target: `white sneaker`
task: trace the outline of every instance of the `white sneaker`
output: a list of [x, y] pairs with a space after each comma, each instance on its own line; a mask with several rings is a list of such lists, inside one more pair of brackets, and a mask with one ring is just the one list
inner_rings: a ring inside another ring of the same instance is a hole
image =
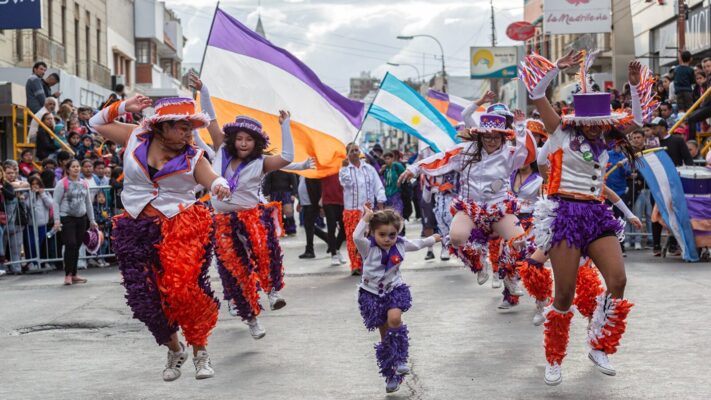
[[641, 243], [635, 243], [634, 248], [636, 250], [642, 250], [642, 247]]
[[183, 343], [180, 343], [181, 351], [175, 352], [168, 350], [167, 361], [165, 369], [163, 371], [163, 380], [167, 382], [177, 380], [181, 375], [181, 371], [180, 369], [182, 365], [187, 359], [188, 356], [187, 351]]
[[270, 309], [273, 310], [277, 310], [282, 308], [286, 306], [286, 302], [275, 289], [271, 289], [273, 290], [268, 294], [268, 297], [270, 305]]
[[534, 326], [538, 326], [542, 325], [545, 321], [545, 317], [543, 314], [545, 302], [536, 301], [536, 311], [533, 317], [532, 322]]
[[518, 305], [519, 304], [513, 304], [509, 302], [506, 300], [502, 300], [502, 301], [498, 306], [497, 308], [501, 310], [507, 310], [512, 308]]
[[561, 367], [557, 362], [552, 364], [546, 364], [544, 378], [545, 383], [550, 386], [556, 386], [562, 382], [562, 372]]
[[496, 289], [501, 288], [502, 284], [501, 280], [499, 276], [498, 272], [492, 272], [492, 286], [491, 284], [492, 289]]
[[194, 356], [193, 361], [196, 371], [195, 378], [199, 380], [206, 379], [214, 377], [215, 372], [211, 366], [210, 358], [206, 350], [201, 350]]
[[228, 306], [229, 314], [234, 317], [238, 317], [239, 315], [237, 307], [233, 300], [231, 300], [228, 302]]
[[338, 255], [332, 255], [331, 260], [331, 266], [337, 266], [341, 265], [341, 263]]
[[90, 260], [89, 258], [87, 262], [89, 266], [96, 267], [100, 267], [100, 263], [98, 259], [92, 258]]
[[623, 247], [624, 245], [624, 249], [629, 249], [631, 247], [629, 242], [624, 242]]
[[441, 251], [440, 255], [440, 259], [443, 261], [447, 261], [450, 260], [450, 255], [448, 249], [444, 246], [443, 245]]
[[5, 270], [1, 269], [0, 270], [0, 276], [3, 276], [7, 274], [7, 272]]
[[258, 319], [257, 318], [253, 318], [252, 320], [244, 322], [248, 325], [250, 333], [253, 338], [253, 339], [258, 340], [262, 338], [266, 335], [266, 331], [260, 324]]
[[482, 285], [488, 281], [489, 277], [489, 275], [486, 269], [487, 268], [482, 268], [482, 270], [481, 270], [476, 273], [477, 277], [477, 284]]
[[612, 376], [616, 376], [616, 371], [610, 362], [608, 358], [607, 354], [602, 351], [593, 349], [588, 353], [588, 357], [595, 365], [599, 371], [606, 375]]
[[511, 294], [512, 295], [517, 296], [521, 296], [525, 295], [525, 293], [521, 287], [519, 283], [519, 279], [514, 277], [515, 278], [508, 277], [508, 276], [504, 278], [504, 284]]
[[345, 256], [339, 251], [337, 251], [338, 261], [339, 259], [340, 264], [346, 264], [347, 262], [347, 260]]
[[399, 364], [396, 368], [396, 374], [402, 376], [407, 375], [410, 373], [410, 369], [408, 365], [405, 363], [401, 363], [403, 364]]

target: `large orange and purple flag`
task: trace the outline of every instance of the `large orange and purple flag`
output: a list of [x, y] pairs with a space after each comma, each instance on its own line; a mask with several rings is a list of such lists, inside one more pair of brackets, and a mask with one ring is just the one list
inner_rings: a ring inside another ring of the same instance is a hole
[[233, 121], [237, 115], [246, 115], [258, 119], [270, 137], [274, 150], [280, 150], [281, 139], [278, 111], [282, 108], [291, 112], [291, 128], [295, 145], [295, 160], [300, 161], [310, 156], [315, 158], [318, 170], [302, 171], [304, 176], [317, 178], [336, 173], [345, 157], [345, 145], [354, 139], [362, 123], [364, 112], [364, 104], [345, 97], [323, 83], [310, 68], [287, 51], [276, 46], [248, 28], [224, 11], [217, 8], [208, 40], [201, 75], [202, 81], [208, 85], [218, 121], [220, 125]]

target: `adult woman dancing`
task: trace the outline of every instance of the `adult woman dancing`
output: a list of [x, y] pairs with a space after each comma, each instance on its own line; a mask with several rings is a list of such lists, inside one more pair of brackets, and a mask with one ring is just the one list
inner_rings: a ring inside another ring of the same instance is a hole
[[217, 321], [219, 303], [210, 287], [208, 273], [212, 255], [212, 217], [206, 206], [196, 202], [194, 187], [198, 184], [210, 189], [215, 197], [229, 196], [228, 183], [213, 172], [202, 151], [192, 146], [192, 130], [208, 126], [207, 116], [195, 112], [196, 104], [191, 98], [166, 98], [158, 100], [155, 105], [156, 114], [145, 119], [140, 126], [112, 122], [125, 112], [140, 112], [151, 104], [150, 98], [138, 95], [128, 100], [115, 103], [95, 115], [90, 122], [93, 128], [106, 138], [125, 147], [123, 188], [121, 199], [126, 211], [113, 219], [113, 244], [127, 292], [126, 299], [136, 318], [145, 323], [159, 345], [165, 345], [169, 348], [167, 363], [162, 375], [165, 381], [173, 381], [181, 376], [180, 368], [188, 356], [185, 345], [178, 340], [177, 331], [181, 328], [188, 344], [193, 346], [193, 360], [196, 370], [196, 379], [211, 378], [214, 374], [206, 348], [209, 336]]
[[224, 295], [229, 305], [231, 315], [238, 316], [249, 325], [251, 335], [258, 340], [266, 335], [257, 318], [261, 311], [257, 284], [267, 293], [271, 309], [276, 310], [285, 306], [286, 302], [278, 292], [284, 287], [283, 254], [278, 240], [282, 208], [276, 202], [265, 204], [260, 203], [260, 184], [265, 174], [285, 168], [294, 159], [294, 146], [290, 129], [290, 113], [280, 110], [279, 122], [282, 130], [282, 150], [280, 155], [270, 155], [266, 152], [270, 142], [259, 121], [246, 116], [237, 116], [235, 122], [226, 124], [220, 129], [217, 122], [207, 87], [196, 76], [192, 76], [192, 85], [201, 91], [201, 108], [208, 114], [210, 121], [208, 128], [213, 144], [217, 149], [212, 167], [213, 171], [229, 181], [229, 195], [225, 200], [217, 199], [212, 202], [215, 209], [215, 236], [217, 263], [223, 286]]
[[[622, 146], [628, 158], [634, 161], [634, 155], [624, 134], [612, 127], [630, 123], [633, 117], [625, 112], [610, 112], [610, 93], [594, 93], [588, 90], [587, 68], [595, 56], [571, 52], [554, 63], [534, 54], [526, 58], [521, 66], [520, 75], [550, 135], [546, 144], [550, 169], [549, 173], [548, 198], [537, 202], [534, 214], [536, 243], [539, 248], [549, 253], [554, 273], [555, 297], [553, 304], [546, 309], [544, 339], [547, 362], [544, 379], [548, 385], [557, 385], [562, 381], [561, 364], [566, 352], [570, 323], [573, 313], [570, 308], [575, 294], [580, 257], [589, 256], [603, 275], [608, 291], [597, 297], [597, 305], [588, 329], [589, 357], [600, 371], [612, 376], [616, 373], [607, 356], [615, 352], [626, 326], [626, 318], [633, 304], [623, 298], [626, 281], [623, 259], [619, 243], [623, 238], [624, 221], [616, 219], [609, 208], [602, 202], [605, 167], [608, 159], [606, 139]], [[545, 96], [546, 88], [559, 71], [581, 62], [580, 84], [582, 93], [574, 95], [575, 113], [560, 117]], [[632, 107], [635, 123], [642, 125], [643, 116], [648, 116], [653, 108], [651, 73], [635, 61], [629, 64], [629, 80], [632, 91]]]
[[400, 183], [421, 173], [431, 176], [438, 176], [454, 171], [460, 171], [458, 196], [452, 203], [452, 210], [455, 214], [450, 227], [450, 244], [456, 255], [477, 274], [479, 285], [487, 281], [488, 277], [481, 261], [488, 247], [487, 242], [495, 233], [504, 239], [501, 264], [505, 271], [503, 300], [498, 308], [507, 309], [518, 304], [518, 297], [523, 293], [517, 287], [515, 270], [516, 262], [524, 258], [524, 233], [515, 214], [518, 209], [516, 198], [511, 194], [509, 180], [512, 172], [520, 168], [528, 158], [535, 158], [535, 154], [530, 154], [526, 145], [527, 133], [523, 125], [524, 115], [518, 110], [515, 117], [516, 133], [514, 142], [513, 131], [506, 129], [506, 117], [488, 113], [481, 116], [479, 126], [463, 134], [465, 141], [446, 152], [433, 155], [410, 166], [399, 178]]

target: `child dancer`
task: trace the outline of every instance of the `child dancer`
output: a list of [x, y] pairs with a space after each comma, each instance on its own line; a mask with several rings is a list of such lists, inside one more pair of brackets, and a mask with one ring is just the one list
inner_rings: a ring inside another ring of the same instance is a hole
[[[630, 123], [633, 117], [625, 112], [610, 112], [610, 93], [595, 93], [588, 90], [587, 69], [594, 59], [594, 54], [586, 56], [584, 52], [576, 54], [572, 52], [553, 63], [535, 54], [528, 57], [522, 62], [519, 73], [550, 135], [546, 145], [550, 164], [548, 198], [538, 202], [534, 212], [536, 244], [540, 249], [550, 254], [554, 273], [555, 299], [552, 305], [546, 309], [544, 339], [547, 362], [543, 381], [550, 385], [558, 385], [562, 380], [561, 364], [566, 351], [579, 262], [581, 256], [589, 255], [601, 272], [606, 282], [607, 292], [600, 295], [588, 330], [589, 358], [601, 372], [611, 376], [616, 373], [607, 356], [616, 351], [626, 326], [626, 318], [633, 304], [623, 298], [626, 281], [623, 259], [618, 241], [623, 239], [624, 221], [616, 219], [609, 208], [601, 201], [607, 157], [607, 137], [624, 148], [628, 157], [634, 161], [634, 155], [624, 134], [612, 127]], [[574, 95], [575, 113], [560, 117], [545, 97], [546, 89], [559, 70], [581, 62], [580, 81], [581, 93]], [[651, 73], [638, 62], [632, 61], [628, 73], [631, 89], [634, 121], [639, 127], [654, 109]]]
[[213, 201], [215, 226], [215, 249], [218, 269], [222, 281], [224, 297], [227, 301], [231, 315], [240, 317], [249, 327], [250, 333], [254, 339], [260, 339], [266, 335], [257, 318], [261, 311], [259, 300], [258, 286], [267, 293], [271, 310], [281, 309], [287, 304], [278, 292], [284, 287], [283, 276], [283, 253], [278, 240], [282, 211], [277, 203], [261, 204], [260, 199], [260, 184], [265, 174], [283, 168], [293, 161], [294, 149], [288, 112], [280, 111], [282, 150], [279, 155], [268, 155], [269, 137], [263, 130], [261, 122], [246, 116], [237, 116], [234, 122], [219, 128], [206, 86], [193, 74], [190, 84], [200, 91], [201, 108], [207, 113], [210, 120], [208, 128], [213, 144], [217, 149], [212, 167], [215, 173], [228, 180], [230, 196], [223, 200], [217, 199]]
[[213, 173], [202, 151], [190, 146], [192, 130], [205, 127], [208, 122], [206, 116], [196, 112], [194, 100], [183, 98], [165, 98], [156, 102], [154, 116], [145, 119], [140, 126], [112, 122], [124, 112], [139, 112], [152, 104], [149, 98], [138, 95], [129, 100], [114, 103], [91, 118], [91, 125], [105, 138], [125, 146], [123, 190], [120, 197], [127, 212], [114, 218], [113, 244], [126, 290], [126, 299], [136, 318], [145, 323], [159, 344], [169, 347], [167, 363], [162, 375], [165, 381], [173, 381], [181, 376], [180, 368], [188, 356], [185, 345], [178, 340], [177, 331], [181, 327], [188, 344], [192, 345], [197, 379], [211, 378], [214, 374], [206, 348], [209, 335], [217, 322], [219, 305], [210, 286], [208, 271], [212, 255], [212, 220], [209, 209], [196, 201], [194, 189], [197, 184], [210, 189], [215, 197], [223, 197], [229, 194], [226, 180]]
[[440, 236], [436, 234], [427, 238], [411, 241], [404, 237], [398, 236], [403, 222], [401, 216], [390, 209], [374, 212], [366, 206], [363, 217], [356, 226], [353, 235], [354, 242], [363, 260], [363, 273], [359, 289], [358, 301], [361, 315], [368, 331], [379, 329], [382, 341], [375, 346], [377, 363], [386, 381], [386, 393], [397, 392], [404, 376], [411, 371], [407, 364], [409, 341], [407, 326], [402, 323], [402, 313], [408, 311], [411, 306], [411, 295], [408, 287], [401, 278], [400, 269], [405, 251], [416, 251], [440, 241]]
[[524, 248], [525, 242], [524, 233], [515, 214], [519, 208], [516, 199], [510, 192], [509, 178], [512, 172], [521, 167], [531, 155], [526, 145], [528, 135], [523, 125], [524, 114], [517, 110], [516, 117], [516, 134], [515, 141], [511, 130], [506, 129], [506, 117], [495, 114], [482, 114], [480, 126], [464, 134], [465, 141], [447, 152], [436, 154], [412, 165], [399, 177], [401, 182], [421, 173], [431, 176], [441, 175], [454, 171], [460, 171], [460, 187], [457, 198], [452, 203], [453, 218], [450, 231], [450, 244], [455, 254], [459, 257], [476, 273], [480, 285], [488, 281], [488, 275], [483, 268], [482, 260], [487, 248], [487, 242], [494, 233], [504, 239], [501, 263], [505, 270], [503, 300], [498, 308], [507, 309], [518, 304], [518, 297], [524, 293], [517, 286], [515, 270], [516, 262], [525, 258]]
[[448, 236], [453, 216], [450, 211], [450, 207], [456, 196], [459, 184], [459, 173], [455, 171], [443, 175], [433, 178], [434, 206], [434, 212], [439, 232], [443, 239], [440, 259], [447, 262], [450, 258], [448, 248]]

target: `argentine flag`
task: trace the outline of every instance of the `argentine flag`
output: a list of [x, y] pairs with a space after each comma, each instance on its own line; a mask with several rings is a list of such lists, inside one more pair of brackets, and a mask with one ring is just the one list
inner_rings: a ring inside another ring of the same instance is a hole
[[388, 72], [382, 81], [379, 89], [367, 114], [384, 123], [401, 130], [415, 137], [428, 144], [436, 152], [446, 151], [460, 141], [456, 136], [456, 131], [444, 115], [413, 89]]
[[699, 261], [696, 245], [690, 220], [684, 191], [680, 177], [673, 162], [664, 150], [647, 153], [641, 157], [639, 170], [642, 174], [654, 198], [657, 207], [667, 227], [678, 241], [682, 251], [682, 256], [685, 261], [692, 262]]

